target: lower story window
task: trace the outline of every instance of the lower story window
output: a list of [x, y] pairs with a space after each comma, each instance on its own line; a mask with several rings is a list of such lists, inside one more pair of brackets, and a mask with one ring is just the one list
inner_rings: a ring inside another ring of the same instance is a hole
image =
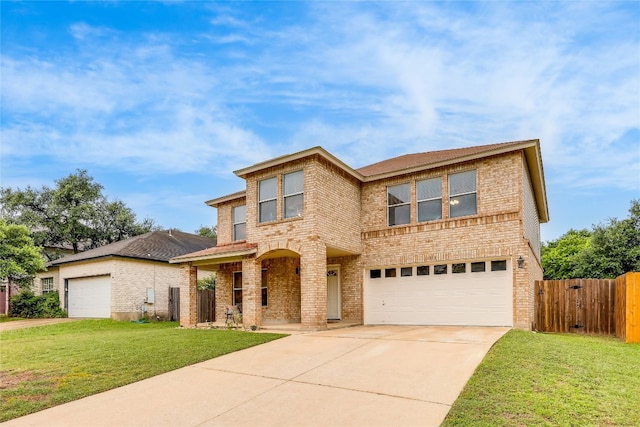
[[42, 278], [41, 281], [41, 290], [42, 294], [44, 294], [49, 293], [54, 291], [53, 286], [53, 277], [50, 277], [46, 278]]
[[242, 272], [234, 272], [233, 275], [233, 302], [232, 300], [233, 305], [237, 305], [242, 304]]
[[265, 307], [268, 305], [268, 299], [267, 274], [267, 270], [263, 268], [262, 272], [261, 285], [261, 292], [262, 306]]

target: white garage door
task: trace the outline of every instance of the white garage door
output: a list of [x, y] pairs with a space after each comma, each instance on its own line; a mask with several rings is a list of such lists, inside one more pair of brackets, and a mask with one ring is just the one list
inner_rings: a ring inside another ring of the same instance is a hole
[[111, 313], [111, 280], [110, 276], [99, 276], [95, 277], [68, 279], [68, 317], [74, 317], [105, 318], [109, 318]]
[[375, 269], [365, 271], [364, 294], [364, 324], [451, 325], [513, 326], [513, 304], [512, 273], [509, 261], [502, 260], [434, 265]]

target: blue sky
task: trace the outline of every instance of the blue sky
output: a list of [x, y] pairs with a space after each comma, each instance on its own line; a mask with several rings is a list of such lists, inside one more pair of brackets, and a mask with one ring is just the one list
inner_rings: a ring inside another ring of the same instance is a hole
[[611, 217], [627, 218], [631, 199], [640, 198], [640, 3], [632, 2], [19, 2], [1, 1], [1, 186], [15, 188], [53, 186], [55, 180], [82, 168], [102, 184], [109, 199], [121, 199], [142, 218], [151, 217], [160, 225], [192, 232], [202, 225], [215, 225], [217, 212], [203, 202], [243, 189], [243, 181], [231, 172], [273, 157], [320, 145], [355, 168], [402, 154], [534, 138], [540, 138], [551, 221], [542, 226], [542, 240], [555, 239], [571, 228], [588, 228]]

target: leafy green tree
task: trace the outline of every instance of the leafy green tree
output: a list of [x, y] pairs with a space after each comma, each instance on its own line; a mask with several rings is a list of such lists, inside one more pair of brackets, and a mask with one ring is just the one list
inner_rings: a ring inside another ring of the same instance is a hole
[[216, 275], [214, 274], [210, 274], [212, 275], [206, 277], [202, 279], [197, 280], [197, 289], [200, 290], [210, 290], [215, 289], [216, 283]]
[[589, 245], [591, 234], [587, 229], [577, 230], [571, 229], [559, 238], [549, 242], [543, 243], [541, 250], [542, 263], [545, 279], [564, 279], [575, 278], [575, 272], [577, 261], [581, 254]]
[[44, 269], [44, 261], [41, 255], [41, 249], [35, 245], [27, 227], [13, 224], [9, 224], [4, 220], [0, 218], [0, 279], [15, 283], [22, 287], [30, 286], [37, 272]]
[[594, 226], [590, 243], [582, 252], [578, 258], [575, 273], [577, 277], [600, 278], [614, 278], [629, 271], [640, 271], [640, 200], [633, 200], [629, 209], [630, 217], [622, 220], [614, 218], [609, 219], [607, 223]]
[[204, 237], [208, 237], [212, 238], [217, 239], [217, 226], [208, 227], [203, 225], [195, 232], [199, 235]]
[[[72, 248], [74, 253], [108, 244], [150, 231], [154, 228], [154, 223], [149, 218], [137, 223], [135, 213], [120, 201], [109, 202], [102, 193], [103, 186], [98, 183], [84, 170], [79, 170], [75, 173], [56, 181], [55, 188], [44, 186], [39, 189], [28, 187], [23, 190], [6, 188], [0, 189], [0, 200], [3, 210], [3, 217], [10, 222], [25, 225], [32, 230], [35, 243], [45, 248], [68, 247]], [[49, 260], [60, 256], [48, 251], [45, 255]]]
[[542, 262], [545, 279], [588, 278], [614, 278], [629, 271], [640, 271], [640, 200], [632, 200], [628, 218], [621, 220], [614, 218], [609, 219], [606, 223], [595, 225], [592, 231], [582, 230], [571, 230], [556, 240], [544, 243], [542, 247]]

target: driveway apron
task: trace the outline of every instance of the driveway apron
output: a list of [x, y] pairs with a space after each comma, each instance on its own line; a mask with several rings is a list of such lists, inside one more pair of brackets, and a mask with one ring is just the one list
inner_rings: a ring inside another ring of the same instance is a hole
[[486, 353], [509, 328], [401, 326], [360, 326], [350, 328], [298, 334], [170, 372], [165, 374], [6, 422], [6, 426], [369, 426], [439, 426], [464, 386]]

